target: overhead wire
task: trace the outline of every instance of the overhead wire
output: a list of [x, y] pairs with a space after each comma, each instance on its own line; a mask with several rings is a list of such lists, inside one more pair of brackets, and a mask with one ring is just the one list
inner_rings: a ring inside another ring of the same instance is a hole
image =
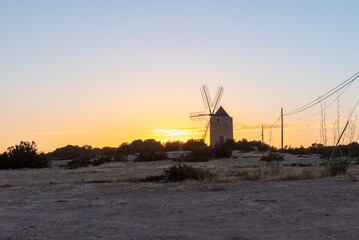
[[312, 101], [297, 109], [285, 114], [283, 114], [283, 116], [287, 116], [296, 114], [306, 110], [316, 105], [330, 97], [344, 88], [352, 83], [358, 78], [359, 78], [359, 72], [358, 72], [343, 82], [324, 94], [318, 98]]
[[[344, 94], [350, 87], [353, 82], [352, 82], [348, 85], [347, 85], [345, 89], [341, 92], [340, 91], [336, 98], [323, 108], [325, 109], [325, 110], [329, 108]], [[293, 119], [301, 120], [311, 118], [318, 115], [321, 111], [321, 110], [316, 112], [315, 113], [305, 117], [294, 117], [290, 115], [283, 115], [286, 116]]]

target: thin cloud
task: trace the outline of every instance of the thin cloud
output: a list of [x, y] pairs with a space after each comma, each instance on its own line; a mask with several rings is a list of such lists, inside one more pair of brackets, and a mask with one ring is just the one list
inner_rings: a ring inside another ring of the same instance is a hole
[[37, 135], [61, 135], [78, 134], [82, 134], [90, 132], [86, 130], [79, 130], [77, 131], [52, 131], [36, 132], [31, 132], [28, 134]]

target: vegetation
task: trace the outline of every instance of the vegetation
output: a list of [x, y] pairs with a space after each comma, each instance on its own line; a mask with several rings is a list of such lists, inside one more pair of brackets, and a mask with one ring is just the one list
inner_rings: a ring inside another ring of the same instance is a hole
[[165, 149], [161, 142], [157, 141], [156, 141], [153, 139], [148, 139], [144, 141], [142, 140], [136, 140], [131, 143], [132, 144], [123, 143], [119, 148], [119, 152], [123, 153], [124, 154], [133, 154], [147, 152], [164, 152]]
[[325, 165], [329, 172], [331, 176], [334, 176], [346, 173], [349, 165], [349, 161], [347, 159], [345, 160], [339, 159], [338, 157], [327, 162], [326, 165]]
[[230, 158], [232, 155], [232, 148], [227, 144], [216, 144], [214, 147], [214, 154], [216, 158]]
[[192, 180], [201, 181], [203, 180], [212, 178], [214, 175], [208, 171], [197, 168], [184, 164], [178, 164], [176, 165], [163, 170], [163, 175], [149, 176], [139, 181], [144, 182], [181, 182], [187, 180]]
[[122, 158], [118, 157], [117, 158], [113, 157], [103, 156], [98, 157], [94, 157], [91, 155], [82, 155], [68, 162], [66, 168], [73, 169], [90, 166], [98, 166], [103, 164], [106, 163], [118, 161], [123, 161], [124, 159], [123, 155]]
[[180, 141], [167, 141], [164, 145], [165, 151], [178, 151], [182, 150], [182, 145], [184, 144]]
[[305, 169], [299, 168], [283, 168], [271, 165], [270, 166], [266, 166], [254, 168], [246, 169], [241, 169], [236, 175], [239, 179], [244, 180], [268, 181], [291, 180], [300, 180], [313, 179], [317, 179], [330, 176], [326, 168], [322, 167], [304, 168]]
[[203, 140], [197, 140], [191, 139], [189, 140], [185, 143], [182, 144], [182, 150], [187, 151], [192, 151], [196, 149], [201, 148], [207, 147], [207, 146], [204, 142]]
[[163, 152], [156, 152], [151, 151], [147, 152], [142, 152], [136, 157], [135, 161], [143, 162], [146, 161], [154, 161], [163, 160], [167, 159], [167, 154]]
[[9, 169], [32, 168], [44, 168], [48, 167], [50, 162], [47, 159], [44, 153], [38, 153], [37, 147], [35, 142], [25, 142], [21, 141], [19, 145], [13, 146], [8, 148], [7, 151], [0, 155], [0, 169]]
[[258, 151], [262, 152], [265, 151], [275, 151], [277, 150], [273, 147], [270, 147], [270, 146], [260, 141], [248, 141], [245, 139], [243, 139], [236, 142], [233, 140], [227, 140], [225, 144], [229, 146], [232, 150], [237, 150], [245, 152]]
[[267, 156], [263, 156], [259, 159], [262, 161], [270, 162], [277, 161], [283, 161], [284, 159], [284, 158], [281, 154], [273, 152], [269, 153]]
[[86, 145], [82, 147], [70, 145], [68, 145], [66, 146], [61, 148], [57, 148], [56, 150], [52, 152], [47, 154], [47, 157], [51, 159], [58, 160], [67, 160], [74, 159], [83, 155], [88, 155], [92, 154], [93, 147]]
[[86, 167], [92, 164], [92, 157], [88, 155], [82, 155], [84, 156], [80, 156], [68, 162], [66, 168], [73, 169], [74, 169], [82, 167]]
[[[302, 146], [299, 148], [286, 147], [285, 149], [281, 150], [281, 152], [300, 155], [311, 154], [320, 154], [322, 159], [326, 158], [329, 158], [334, 148], [334, 146], [325, 146], [322, 144], [317, 144], [315, 143], [310, 146], [311, 147], [305, 148]], [[359, 143], [355, 142], [353, 142], [347, 145], [340, 145], [338, 146], [334, 156], [337, 157], [343, 157], [345, 156], [353, 158], [359, 157]]]
[[188, 180], [203, 180], [207, 178], [211, 178], [213, 175], [208, 171], [203, 170], [199, 168], [195, 168], [191, 166], [184, 164], [179, 164], [164, 170], [164, 174], [166, 182], [178, 182]]
[[214, 158], [214, 153], [213, 148], [205, 146], [201, 146], [201, 147], [194, 148], [191, 152], [185, 155], [181, 158], [179, 159], [180, 161], [189, 162], [201, 162], [208, 161]]

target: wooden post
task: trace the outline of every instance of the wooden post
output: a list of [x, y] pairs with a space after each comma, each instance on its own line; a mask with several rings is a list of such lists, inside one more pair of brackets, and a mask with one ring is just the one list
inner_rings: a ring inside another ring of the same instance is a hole
[[264, 126], [262, 124], [262, 145], [264, 142]]
[[283, 149], [283, 141], [284, 143], [283, 138], [283, 134], [284, 136], [283, 131], [283, 108], [281, 108], [281, 149]]

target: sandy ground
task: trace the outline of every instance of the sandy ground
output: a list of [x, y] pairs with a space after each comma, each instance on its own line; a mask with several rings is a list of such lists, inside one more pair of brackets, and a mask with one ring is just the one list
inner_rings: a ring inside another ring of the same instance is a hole
[[[128, 180], [162, 173], [163, 168], [174, 165], [173, 160], [147, 163], [129, 162], [108, 164], [97, 167], [92, 167], [70, 170], [54, 167], [49, 169], [0, 171], [0, 240], [45, 239], [134, 239], [138, 240], [157, 239], [223, 239], [227, 240], [252, 239], [359, 239], [359, 185], [357, 176], [343, 176], [310, 180], [284, 181], [217, 181], [170, 183], [148, 183], [132, 182]], [[252, 154], [240, 154], [235, 158], [224, 160], [215, 160], [203, 163], [190, 163], [190, 165], [202, 167], [223, 175], [233, 172], [233, 169], [249, 166], [264, 165], [258, 159], [258, 155]], [[315, 167], [320, 161], [317, 156], [302, 158], [288, 155], [282, 165], [298, 162], [310, 163]]]

